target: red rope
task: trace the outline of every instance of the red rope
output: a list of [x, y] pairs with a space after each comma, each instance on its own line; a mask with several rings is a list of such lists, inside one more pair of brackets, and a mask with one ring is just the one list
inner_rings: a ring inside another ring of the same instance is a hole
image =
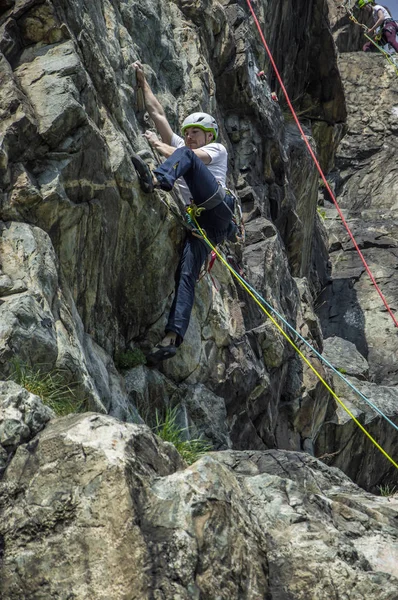
[[260, 35], [262, 41], [270, 60], [281, 88], [283, 92], [294, 119], [298, 127], [303, 139], [306, 144], [310, 154], [313, 159], [327, 190], [330, 195], [342, 221], [352, 241], [354, 246], [358, 253], [369, 276], [393, 321], [396, 327], [398, 327], [398, 322], [386, 300], [377, 283], [345, 219], [334, 195], [329, 185], [318, 161], [311, 147], [299, 121], [281, 77], [270, 50], [261, 29], [259, 22], [253, 9], [250, 0], [246, 0]]

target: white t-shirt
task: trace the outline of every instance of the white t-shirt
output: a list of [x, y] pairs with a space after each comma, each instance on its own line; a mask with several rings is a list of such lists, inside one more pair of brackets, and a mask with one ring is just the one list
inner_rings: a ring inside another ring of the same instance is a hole
[[[200, 149], [206, 152], [211, 158], [211, 162], [206, 165], [217, 181], [224, 187], [226, 187], [226, 180], [228, 161], [228, 154], [226, 148], [221, 144], [214, 142], [212, 142], [200, 148]], [[183, 177], [180, 177], [176, 182], [178, 185], [184, 200], [187, 205], [191, 203], [191, 195], [188, 187]], [[186, 146], [185, 145], [184, 139], [179, 136], [174, 132], [171, 141], [171, 146], [178, 148]]]
[[[375, 4], [372, 8], [373, 10], [373, 15], [374, 23], [376, 23], [377, 22], [379, 18], [378, 14], [381, 9], [382, 13], [383, 11], [384, 19], [390, 19], [392, 18], [390, 14], [386, 9], [384, 6]], [[381, 30], [379, 26], [378, 31]]]

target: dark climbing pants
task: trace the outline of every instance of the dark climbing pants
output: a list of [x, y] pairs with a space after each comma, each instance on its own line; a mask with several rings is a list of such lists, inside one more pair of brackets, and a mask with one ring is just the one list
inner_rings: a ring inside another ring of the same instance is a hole
[[[170, 331], [177, 333], [176, 346], [181, 344], [187, 330], [194, 301], [195, 285], [202, 267], [210, 250], [206, 243], [199, 238], [189, 233], [185, 242], [181, 259], [176, 272], [176, 284], [175, 293], [166, 328], [166, 332]], [[183, 176], [188, 186], [195, 204], [199, 206], [215, 195], [219, 188], [219, 184], [204, 163], [189, 148], [184, 147], [178, 149], [163, 163], [154, 171], [162, 189], [171, 190], [175, 182], [179, 177]], [[225, 200], [212, 209], [203, 211], [197, 220], [199, 224], [206, 232], [207, 236], [214, 246], [219, 243], [227, 237], [232, 215], [233, 205], [231, 198], [227, 195]], [[230, 211], [226, 205], [230, 206]]]
[[[398, 31], [398, 27], [395, 21], [387, 21], [383, 26], [382, 33], [382, 37], [381, 44], [389, 43], [394, 49], [397, 54], [398, 52], [398, 43], [396, 37]], [[363, 47], [363, 51], [367, 52], [371, 51], [376, 48], [372, 42], [368, 41]]]
[[172, 189], [176, 181], [179, 177], [183, 177], [190, 191], [195, 204], [199, 206], [217, 192], [219, 185], [215, 178], [204, 163], [198, 158], [194, 152], [187, 147], [182, 147], [176, 149], [170, 157], [158, 167], [154, 171], [162, 189], [168, 191]]

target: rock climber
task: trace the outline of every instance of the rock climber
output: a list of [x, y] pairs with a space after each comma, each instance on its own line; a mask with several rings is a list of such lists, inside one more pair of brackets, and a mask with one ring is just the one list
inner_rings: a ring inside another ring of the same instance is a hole
[[[368, 35], [377, 34], [382, 34], [382, 44], [389, 43], [398, 54], [398, 44], [396, 37], [398, 30], [398, 24], [392, 17], [391, 11], [386, 7], [379, 4], [375, 4], [374, 0], [358, 0], [358, 7], [366, 11], [367, 14], [373, 14], [374, 26], [367, 30]], [[363, 47], [363, 51], [368, 52], [374, 48], [374, 46], [370, 40]]]
[[[147, 164], [137, 155], [132, 156], [132, 161], [136, 169], [142, 190], [150, 194], [156, 187], [170, 192], [176, 182], [186, 204], [194, 203], [197, 207], [205, 209], [196, 219], [214, 246], [230, 236], [235, 227], [232, 221], [234, 198], [225, 190], [228, 154], [225, 147], [217, 141], [219, 128], [215, 119], [207, 113], [197, 112], [186, 117], [181, 127], [182, 137], [173, 132], [160, 103], [154, 94], [145, 76], [141, 63], [137, 61], [133, 65], [136, 71], [137, 84], [142, 90], [147, 110], [155, 125], [161, 139], [154, 133], [148, 130], [144, 134], [151, 146], [167, 159], [151, 172]], [[184, 338], [189, 322], [194, 300], [195, 283], [210, 250], [202, 238], [194, 233], [188, 233], [175, 277], [176, 282], [175, 293], [162, 341], [152, 349], [147, 358], [148, 364], [154, 364], [173, 357]]]

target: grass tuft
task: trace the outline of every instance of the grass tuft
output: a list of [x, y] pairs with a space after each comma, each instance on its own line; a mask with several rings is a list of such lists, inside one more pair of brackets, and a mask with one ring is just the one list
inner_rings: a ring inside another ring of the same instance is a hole
[[204, 454], [212, 450], [212, 445], [204, 440], [199, 438], [187, 440], [183, 438], [187, 428], [181, 428], [177, 423], [178, 405], [173, 408], [167, 408], [164, 418], [160, 418], [158, 411], [156, 411], [156, 424], [153, 431], [163, 440], [172, 443], [182, 457], [189, 465], [193, 463]]
[[146, 358], [143, 352], [137, 348], [132, 349], [134, 350], [129, 350], [122, 352], [118, 352], [115, 357], [115, 364], [118, 369], [128, 369], [136, 367], [140, 365], [146, 364]]
[[387, 497], [393, 496], [397, 490], [396, 486], [391, 486], [387, 484], [383, 486], [382, 485], [378, 486], [377, 487], [379, 491], [380, 496]]
[[78, 401], [72, 389], [65, 383], [65, 379], [62, 371], [58, 369], [54, 369], [49, 372], [45, 372], [38, 367], [32, 367], [16, 359], [12, 361], [12, 371], [9, 378], [26, 389], [29, 392], [40, 397], [43, 403], [53, 409], [57, 416], [62, 416], [80, 411], [82, 407], [82, 403]]

